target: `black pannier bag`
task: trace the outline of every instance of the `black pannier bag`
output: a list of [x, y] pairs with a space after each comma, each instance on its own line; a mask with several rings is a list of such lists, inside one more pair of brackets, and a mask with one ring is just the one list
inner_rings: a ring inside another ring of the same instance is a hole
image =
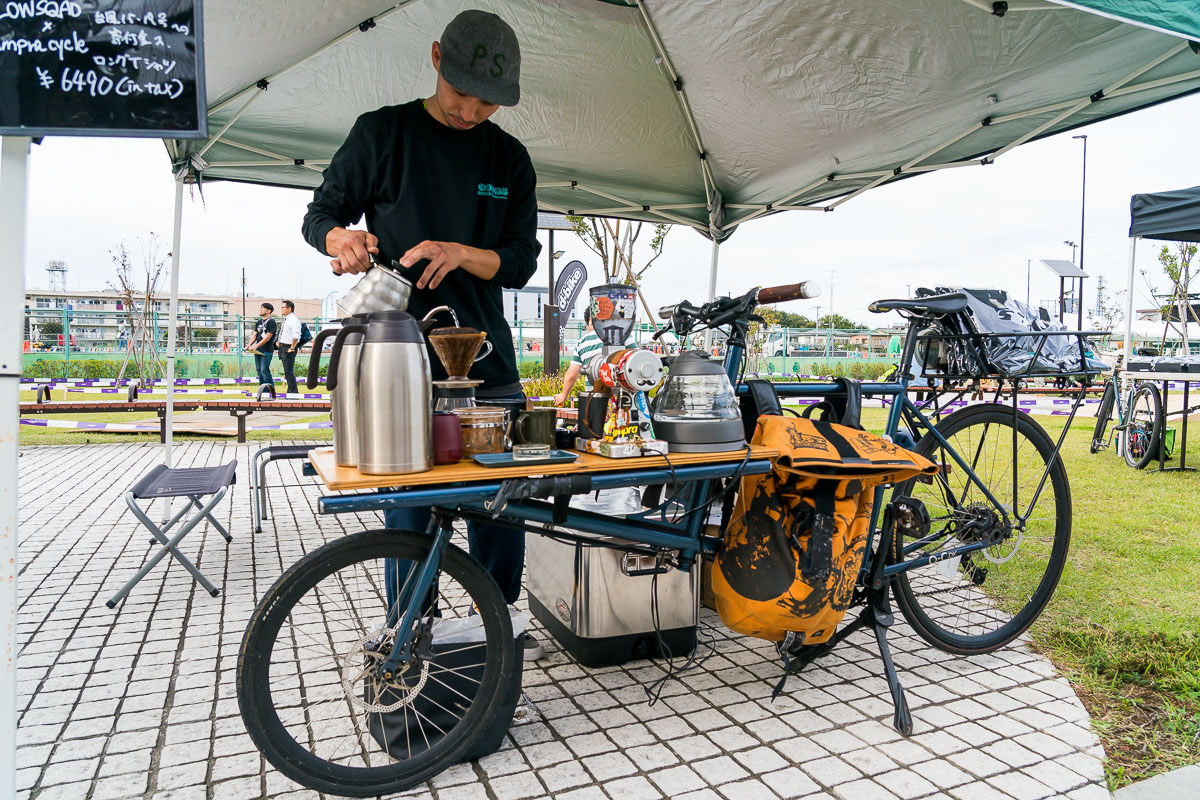
[[[1000, 290], [936, 287], [932, 290], [921, 288], [916, 291], [917, 298], [960, 291], [967, 296], [967, 308], [962, 312], [938, 318], [931, 328], [921, 332], [934, 337], [921, 342], [918, 361], [932, 373], [961, 378], [1006, 377], [1095, 373], [1107, 371], [1110, 367], [1093, 357], [1086, 346], [1081, 360], [1079, 336], [1057, 335], [1038, 335], [1044, 332], [1067, 331], [1067, 326], [1053, 320], [1044, 308], [1034, 308]], [[995, 337], [979, 335], [988, 333], [1031, 334]]]
[[[394, 709], [367, 712], [369, 732], [383, 752], [399, 759], [409, 759], [432, 747], [449, 733], [467, 711], [476, 694], [482, 678], [487, 651], [483, 628], [477, 616], [464, 619], [438, 620], [434, 627], [430, 673], [414, 699], [405, 704], [398, 691], [390, 688], [378, 693], [370, 681], [364, 681], [364, 701], [368, 708], [398, 706]], [[458, 759], [460, 763], [479, 759], [498, 751], [510, 727], [520, 698], [523, 661], [521, 655], [528, 618], [510, 608], [518, 656], [514, 670], [501, 685], [501, 705], [489, 721], [484, 735]], [[405, 686], [416, 686], [422, 678], [419, 673], [404, 679]]]

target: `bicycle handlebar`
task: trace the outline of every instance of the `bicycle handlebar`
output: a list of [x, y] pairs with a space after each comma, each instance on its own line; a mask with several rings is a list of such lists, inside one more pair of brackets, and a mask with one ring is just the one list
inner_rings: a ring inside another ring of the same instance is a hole
[[806, 281], [793, 284], [754, 289], [737, 298], [724, 297], [711, 300], [699, 308], [685, 301], [672, 305], [660, 307], [657, 315], [670, 324], [656, 334], [656, 338], [670, 329], [674, 329], [677, 334], [686, 336], [698, 324], [710, 329], [732, 324], [743, 326], [754, 320], [760, 320], [753, 312], [757, 305], [819, 296], [820, 288], [815, 282]]
[[658, 311], [659, 318], [665, 320], [671, 320], [678, 311], [688, 316], [698, 317], [701, 313], [701, 309], [686, 302], [682, 302], [676, 304], [660, 307]]
[[757, 295], [758, 302], [762, 304], [769, 304], [799, 299], [808, 299], [820, 296], [820, 286], [812, 281], [805, 281], [794, 284], [760, 288]]

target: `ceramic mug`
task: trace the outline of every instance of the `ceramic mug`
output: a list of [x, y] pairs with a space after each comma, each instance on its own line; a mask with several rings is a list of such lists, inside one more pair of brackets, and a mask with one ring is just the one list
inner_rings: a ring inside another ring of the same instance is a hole
[[535, 408], [520, 413], [513, 428], [513, 434], [516, 441], [522, 444], [545, 444], [554, 449], [556, 442], [555, 432], [557, 417], [557, 410], [553, 408]]

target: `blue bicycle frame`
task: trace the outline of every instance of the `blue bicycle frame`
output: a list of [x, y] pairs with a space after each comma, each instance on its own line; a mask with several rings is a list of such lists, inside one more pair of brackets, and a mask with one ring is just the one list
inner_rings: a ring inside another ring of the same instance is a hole
[[[436, 582], [442, 556], [452, 533], [450, 521], [455, 518], [486, 520], [535, 533], [548, 533], [552, 527], [555, 536], [595, 543], [594, 537], [615, 537], [630, 543], [625, 549], [655, 554], [672, 553], [671, 564], [688, 571], [701, 553], [715, 553], [723, 540], [703, 534], [709, 507], [722, 496], [713, 483], [735, 477], [766, 474], [773, 468], [769, 458], [751, 458], [748, 450], [744, 460], [661, 468], [638, 468], [589, 474], [580, 493], [613, 488], [670, 485], [680, 487], [672, 499], [681, 510], [671, 520], [661, 508], [618, 518], [562, 506], [532, 498], [547, 491], [522, 494], [496, 508], [492, 503], [514, 484], [501, 480], [443, 486], [388, 489], [365, 493], [321, 497], [318, 506], [321, 514], [353, 513], [407, 507], [434, 507], [430, 524], [431, 550], [417, 578], [397, 603], [405, 612], [392, 653], [380, 669], [395, 670], [412, 656], [416, 621], [421, 613], [423, 600]], [[975, 474], [972, 464], [950, 446], [946, 438], [907, 396], [910, 377], [901, 371], [897, 381], [861, 383], [863, 396], [892, 398], [885, 433], [894, 436], [906, 420], [915, 433], [931, 436], [1009, 525], [1009, 510], [1021, 522], [1031, 514], [1082, 399], [1081, 394], [1024, 514], [1018, 513], [1015, 480], [1011, 507], [999, 501]], [[885, 566], [881, 575], [886, 579], [907, 570], [990, 547], [992, 542], [978, 541], [910, 559], [910, 555], [936, 540], [931, 538], [909, 542], [897, 562]], [[845, 392], [837, 383], [775, 384], [779, 396], [823, 399]], [[876, 487], [862, 574], [871, 574], [873, 548], [883, 506], [884, 487]], [[744, 348], [728, 343], [723, 364], [732, 383], [737, 386]], [[911, 325], [899, 363], [911, 363], [918, 328]], [[1019, 415], [1014, 391], [1012, 413]], [[518, 483], [552, 479], [514, 479]], [[1017, 433], [1013, 425], [1014, 447]]]

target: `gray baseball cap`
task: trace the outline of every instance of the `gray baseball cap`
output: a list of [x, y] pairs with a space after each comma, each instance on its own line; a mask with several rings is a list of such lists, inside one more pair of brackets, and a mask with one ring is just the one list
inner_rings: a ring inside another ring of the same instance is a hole
[[440, 69], [442, 77], [456, 89], [485, 101], [507, 106], [517, 105], [520, 96], [519, 81], [521, 57], [516, 35], [512, 28], [495, 14], [479, 10], [467, 10], [456, 16], [446, 27], [440, 39], [442, 58]]

